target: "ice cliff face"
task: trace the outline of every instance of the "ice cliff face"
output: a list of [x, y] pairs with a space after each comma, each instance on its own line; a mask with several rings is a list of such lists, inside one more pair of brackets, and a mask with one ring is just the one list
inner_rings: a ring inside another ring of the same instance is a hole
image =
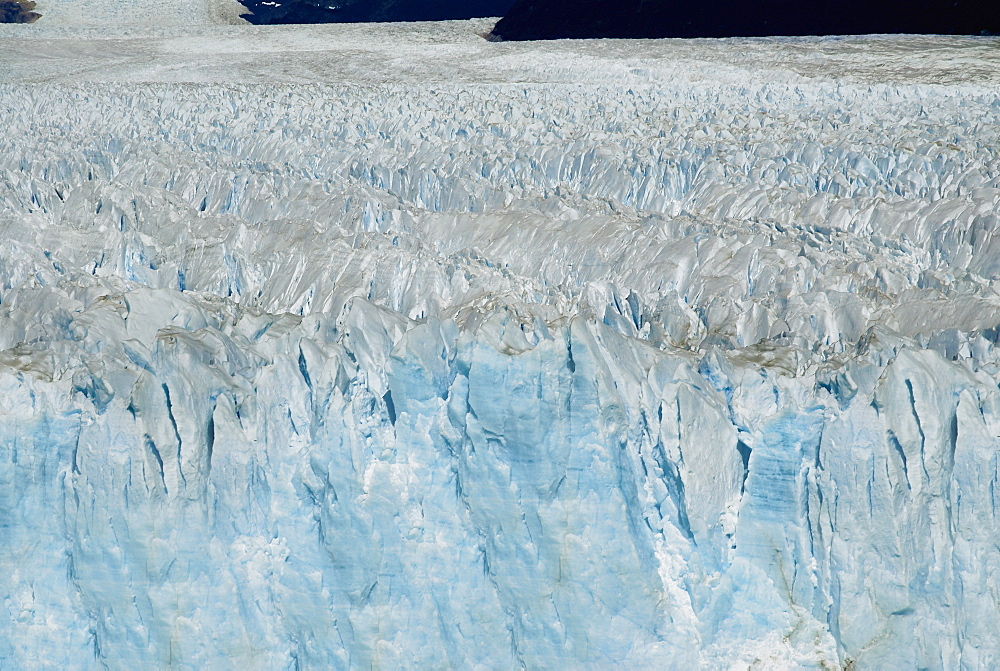
[[0, 665], [13, 668], [667, 668], [722, 667], [988, 668], [1000, 664], [999, 537], [1000, 375], [996, 345], [1000, 332], [1000, 101], [989, 87], [678, 83], [626, 86], [561, 84], [302, 86], [118, 85], [0, 86], [6, 130], [0, 144]]

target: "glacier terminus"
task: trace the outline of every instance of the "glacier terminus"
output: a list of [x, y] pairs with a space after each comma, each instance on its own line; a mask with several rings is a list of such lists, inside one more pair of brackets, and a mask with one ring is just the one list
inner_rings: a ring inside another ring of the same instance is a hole
[[694, 669], [986, 669], [1000, 666], [1000, 55], [997, 38], [893, 37], [490, 43], [485, 21], [366, 26], [142, 28], [46, 27], [44, 17], [30, 26], [0, 26], [0, 619], [0, 669], [93, 669]]

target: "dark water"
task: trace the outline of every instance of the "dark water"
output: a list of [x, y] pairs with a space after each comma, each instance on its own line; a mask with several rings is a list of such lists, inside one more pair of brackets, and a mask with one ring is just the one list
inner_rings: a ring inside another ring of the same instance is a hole
[[512, 6], [513, 0], [240, 0], [252, 14], [245, 16], [252, 24], [319, 23], [398, 21], [427, 21], [476, 18], [502, 15]]
[[884, 33], [942, 34], [1000, 34], [1000, 0], [913, 0], [906, 2], [879, 0], [845, 0], [837, 2], [810, 2], [803, 0], [685, 0], [518, 0], [493, 31], [496, 37], [512, 40], [605, 37], [711, 37], [809, 35], [838, 35]]

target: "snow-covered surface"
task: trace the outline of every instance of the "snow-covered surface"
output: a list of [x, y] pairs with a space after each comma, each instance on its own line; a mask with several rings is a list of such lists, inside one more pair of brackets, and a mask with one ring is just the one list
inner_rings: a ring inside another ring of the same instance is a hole
[[604, 40], [533, 43], [490, 43], [480, 37], [491, 30], [496, 19], [431, 23], [310, 25], [306, 26], [159, 26], [138, 16], [134, 20], [78, 26], [42, 20], [30, 25], [0, 24], [4, 47], [0, 54], [0, 70], [4, 82], [74, 82], [323, 83], [348, 82], [368, 85], [380, 82], [502, 84], [558, 82], [619, 87], [657, 83], [689, 83], [750, 85], [812, 83], [912, 85], [922, 84], [967, 85], [982, 89], [1000, 85], [1000, 41], [996, 38], [909, 36], [707, 40]]
[[0, 33], [0, 353], [0, 666], [70, 668], [798, 668], [988, 668], [1000, 665], [999, 502], [1000, 44], [994, 39], [903, 38], [494, 44], [477, 37], [489, 23], [162, 30], [102, 34], [40, 22]]
[[38, 32], [61, 32], [67, 35], [80, 35], [88, 32], [94, 36], [150, 33], [151, 27], [166, 34], [177, 33], [179, 29], [194, 28], [202, 31], [206, 28], [231, 25], [246, 25], [246, 21], [240, 17], [248, 11], [236, 0], [36, 0], [36, 10], [41, 16], [37, 23]]

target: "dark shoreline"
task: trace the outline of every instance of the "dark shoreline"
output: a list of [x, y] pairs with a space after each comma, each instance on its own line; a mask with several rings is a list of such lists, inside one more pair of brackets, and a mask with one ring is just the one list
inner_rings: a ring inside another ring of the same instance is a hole
[[399, 22], [461, 20], [504, 15], [514, 0], [477, 0], [473, 3], [466, 0], [349, 0], [332, 9], [325, 0], [238, 0], [250, 11], [241, 17], [256, 25], [288, 24]]

